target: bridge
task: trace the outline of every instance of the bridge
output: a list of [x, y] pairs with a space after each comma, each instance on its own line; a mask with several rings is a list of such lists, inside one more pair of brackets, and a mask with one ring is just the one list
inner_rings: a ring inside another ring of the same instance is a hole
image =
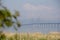
[[60, 32], [60, 23], [33, 23], [29, 24], [23, 24], [21, 25], [26, 27], [27, 26], [31, 28], [32, 30], [32, 26], [34, 28], [41, 29], [39, 30], [45, 32], [49, 31], [47, 32], [51, 31], [55, 31], [53, 32], [57, 31]]
[[32, 23], [30, 24], [22, 24], [22, 26], [29, 25], [49, 25], [47, 24], [52, 25], [60, 25], [60, 23]]

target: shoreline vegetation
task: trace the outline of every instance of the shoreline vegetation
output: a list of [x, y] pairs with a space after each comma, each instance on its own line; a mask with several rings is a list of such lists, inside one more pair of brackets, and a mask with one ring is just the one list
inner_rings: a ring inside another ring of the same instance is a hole
[[[31, 32], [25, 33], [18, 33], [6, 32], [1, 33], [4, 34], [5, 34], [6, 38], [7, 39], [11, 40], [9, 39], [14, 40], [16, 40], [16, 38], [19, 40], [60, 40], [60, 32], [51, 32], [47, 34], [39, 33], [41, 32], [29, 33]], [[0, 35], [1, 35], [2, 34], [0, 34]]]

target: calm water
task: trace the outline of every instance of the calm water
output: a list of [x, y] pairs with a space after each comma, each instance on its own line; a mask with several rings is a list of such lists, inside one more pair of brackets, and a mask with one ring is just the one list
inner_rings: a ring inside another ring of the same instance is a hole
[[24, 24], [26, 25], [22, 25], [21, 28], [20, 27], [18, 31], [21, 32], [40, 32], [44, 33], [53, 32], [60, 32], [60, 24]]
[[[19, 27], [17, 32], [40, 32], [44, 33], [55, 32], [60, 32], [60, 22], [59, 24], [55, 23], [57, 24], [53, 23], [55, 24], [26, 24], [22, 25], [20, 28]], [[15, 31], [13, 27], [11, 28], [6, 28], [4, 31], [12, 32], [16, 32], [16, 29]]]

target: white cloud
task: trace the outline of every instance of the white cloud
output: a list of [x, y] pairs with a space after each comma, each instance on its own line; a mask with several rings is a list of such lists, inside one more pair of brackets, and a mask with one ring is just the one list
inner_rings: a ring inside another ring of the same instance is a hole
[[38, 5], [36, 6], [28, 3], [26, 4], [22, 7], [26, 10], [34, 10], [32, 11], [39, 10], [51, 10], [53, 9], [47, 6], [42, 5]]

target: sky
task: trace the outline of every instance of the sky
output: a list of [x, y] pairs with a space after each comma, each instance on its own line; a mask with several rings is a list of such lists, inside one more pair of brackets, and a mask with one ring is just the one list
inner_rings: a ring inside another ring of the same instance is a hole
[[47, 22], [51, 22], [56, 23], [54, 22], [59, 23], [60, 23], [60, 0], [2, 0], [4, 6], [8, 8], [13, 14], [15, 10], [18, 10], [20, 12], [20, 16], [19, 19], [23, 25], [24, 24], [35, 23], [39, 23], [37, 22], [41, 23], [44, 22], [42, 23]]
[[41, 20], [60, 20], [60, 0], [4, 0], [3, 3], [7, 8], [14, 12], [14, 10], [18, 10], [19, 11], [21, 16], [20, 15], [20, 19], [23, 19], [21, 20], [26, 19], [37, 19], [37, 18]]

